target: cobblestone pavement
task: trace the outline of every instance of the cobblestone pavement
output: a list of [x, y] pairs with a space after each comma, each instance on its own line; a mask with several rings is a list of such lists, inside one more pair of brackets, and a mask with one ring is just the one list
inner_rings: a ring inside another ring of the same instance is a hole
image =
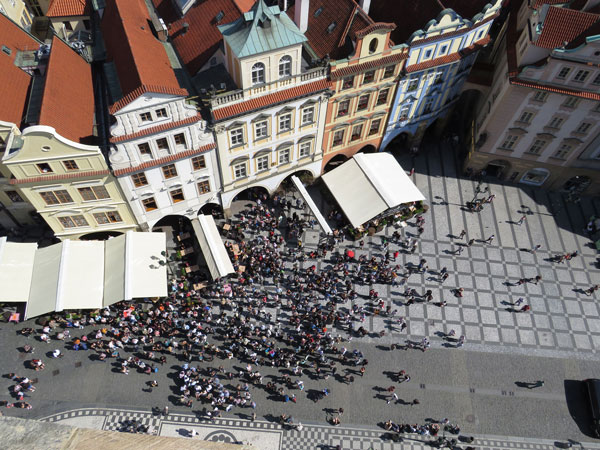
[[[67, 411], [46, 417], [40, 420], [62, 424], [112, 431], [117, 431], [121, 428], [123, 421], [133, 419], [152, 428], [159, 436], [192, 438], [190, 433], [194, 429], [198, 435], [192, 439], [199, 439], [220, 442], [252, 444], [262, 450], [289, 450], [332, 449], [339, 444], [345, 450], [386, 450], [390, 449], [417, 450], [431, 449], [435, 438], [411, 434], [402, 434], [403, 441], [398, 443], [391, 441], [384, 430], [375, 428], [346, 426], [334, 427], [304, 423], [301, 431], [284, 429], [278, 424], [262, 421], [251, 422], [246, 420], [218, 419], [209, 423], [193, 415], [177, 414], [170, 414], [166, 417], [143, 411], [89, 408]], [[480, 450], [502, 450], [506, 449], [533, 450], [555, 450], [557, 441], [511, 437], [487, 436], [475, 436], [475, 441], [471, 445]], [[573, 448], [600, 449], [600, 444], [578, 442]], [[457, 437], [448, 434], [446, 437]]]

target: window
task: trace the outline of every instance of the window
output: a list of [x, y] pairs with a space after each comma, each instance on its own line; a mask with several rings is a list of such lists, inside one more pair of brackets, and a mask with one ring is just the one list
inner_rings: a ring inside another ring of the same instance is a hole
[[281, 58], [279, 62], [279, 77], [282, 78], [284, 77], [288, 77], [292, 75], [292, 59], [291, 57], [286, 55]]
[[536, 101], [541, 102], [545, 102], [548, 96], [548, 93], [546, 92], [540, 91], [536, 91], [533, 97], [533, 100]]
[[353, 87], [354, 83], [354, 77], [352, 76], [347, 77], [343, 78], [342, 83], [342, 90], [349, 89]]
[[66, 30], [71, 31], [73, 31], [73, 28], [70, 22], [69, 21], [65, 21], [64, 23], [63, 21], [63, 26], [64, 25]]
[[370, 136], [378, 134], [379, 132], [380, 127], [381, 123], [381, 119], [376, 119], [372, 121], [370, 126], [368, 135]]
[[123, 221], [119, 213], [115, 211], [110, 211], [112, 212], [94, 213], [93, 216], [99, 226], [100, 225], [114, 223], [118, 223]]
[[175, 165], [176, 164], [169, 164], [162, 167], [162, 171], [165, 179], [169, 179], [178, 176], [177, 171]]
[[255, 133], [255, 137], [256, 139], [260, 139], [267, 138], [268, 136], [268, 123], [266, 120], [257, 123], [254, 125]]
[[198, 191], [200, 195], [205, 194], [210, 192], [210, 184], [208, 180], [204, 180], [197, 183], [197, 185]]
[[443, 77], [444, 73], [442, 72], [436, 72], [433, 78], [433, 84], [443, 83]]
[[143, 112], [145, 113], [141, 113], [139, 117], [140, 117], [141, 122], [147, 122], [152, 121], [152, 117], [150, 112]]
[[292, 130], [291, 129], [291, 122], [292, 118], [291, 113], [287, 113], [279, 116], [279, 133]]
[[333, 136], [333, 147], [338, 146], [342, 144], [344, 139], [345, 130], [336, 130]]
[[438, 54], [441, 55], [445, 54], [447, 50], [448, 46], [446, 45], [442, 45], [440, 48], [440, 49]]
[[17, 191], [5, 191], [6, 195], [7, 195], [11, 202], [15, 203], [19, 203], [24, 202], [23, 198], [21, 197]]
[[302, 125], [305, 125], [310, 124], [314, 122], [314, 107], [307, 107], [302, 110]]
[[427, 114], [432, 112], [433, 104], [435, 99], [432, 97], [428, 97], [424, 105], [423, 114]]
[[408, 83], [407, 92], [415, 91], [417, 89], [418, 85], [418, 79], [416, 78], [412, 78], [414, 79], [410, 79]]
[[91, 26], [91, 24], [90, 20], [83, 20], [83, 23], [86, 30], [90, 30]]
[[160, 108], [162, 109], [155, 110], [156, 117], [159, 118], [166, 118], [167, 116], [167, 112], [166, 108]]
[[154, 197], [152, 196], [142, 200], [142, 204], [144, 208], [147, 212], [153, 211], [158, 209], [157, 204]]
[[557, 78], [560, 79], [565, 79], [571, 71], [571, 68], [569, 67], [563, 67], [559, 72], [557, 75]]
[[151, 152], [150, 147], [148, 143], [142, 143], [137, 145], [141, 155], [151, 155]]
[[38, 169], [41, 173], [52, 173], [53, 171], [49, 164], [47, 163], [38, 163], [36, 165]]
[[590, 129], [592, 125], [591, 123], [586, 123], [584, 122], [583, 124], [582, 122], [576, 130], [577, 133], [586, 134]]
[[279, 158], [278, 156], [279, 165], [286, 164], [290, 162], [290, 150], [289, 148], [287, 149], [283, 149], [279, 151]]
[[245, 162], [241, 163], [234, 166], [234, 175], [235, 179], [247, 178], [247, 167]]
[[367, 109], [369, 104], [370, 94], [364, 94], [359, 97], [357, 108], [357, 111], [361, 111]]
[[371, 54], [376, 52], [378, 45], [378, 39], [375, 38], [371, 40], [369, 44], [369, 53]]
[[193, 170], [195, 171], [200, 170], [206, 168], [206, 164], [205, 157], [204, 155], [200, 155], [192, 158], [192, 162]]
[[409, 114], [412, 107], [412, 104], [413, 103], [403, 104], [400, 110], [400, 115], [399, 120], [403, 121], [406, 120], [407, 120]]
[[110, 195], [104, 186], [95, 186], [89, 187], [78, 188], [79, 193], [84, 201], [92, 201], [102, 199], [109, 199]]
[[252, 78], [252, 83], [255, 84], [260, 84], [265, 83], [265, 67], [263, 63], [258, 63], [254, 64], [251, 70]]
[[338, 103], [338, 112], [337, 117], [339, 117], [347, 115], [348, 113], [350, 101], [349, 100], [345, 100]]
[[533, 154], [539, 154], [546, 144], [546, 141], [540, 139], [536, 139], [527, 152]]
[[76, 215], [72, 216], [58, 217], [58, 219], [63, 228], [71, 228], [89, 226], [88, 222], [83, 215]]
[[363, 79], [363, 84], [373, 83], [375, 76], [375, 70], [372, 70], [365, 73]]
[[312, 143], [311, 141], [306, 141], [308, 142], [304, 142], [299, 145], [299, 158], [303, 158], [309, 156], [311, 151]]
[[532, 169], [524, 174], [520, 181], [522, 183], [534, 185], [539, 186], [543, 184], [549, 176], [551, 174], [548, 170], [541, 168], [537, 169]]
[[566, 158], [572, 149], [573, 148], [571, 145], [567, 144], [562, 144], [553, 156], [554, 158], [561, 159], [566, 159]]
[[183, 133], [179, 133], [174, 136], [174, 139], [176, 146], [183, 146], [185, 149], [186, 145], [186, 141], [185, 136]]
[[269, 157], [268, 155], [264, 155], [259, 157], [256, 159], [256, 167], [258, 172], [265, 171], [269, 169]]
[[52, 205], [70, 203], [74, 203], [68, 191], [64, 190], [57, 190], [53, 191], [40, 192], [40, 195], [47, 205]]
[[504, 142], [501, 144], [500, 148], [507, 150], [512, 150], [517, 141], [519, 137], [520, 136], [514, 135], [508, 135]]
[[425, 59], [430, 58], [432, 54], [432, 50], [430, 49], [429, 49], [425, 51], [424, 59], [425, 57]]
[[169, 192], [173, 203], [177, 203], [185, 200], [183, 192], [181, 188], [177, 189], [175, 189]]
[[583, 83], [586, 80], [590, 73], [590, 71], [586, 70], [579, 70], [573, 78], [572, 82], [573, 81], [575, 82], [579, 82]]
[[387, 88], [379, 91], [376, 104], [377, 106], [382, 105], [387, 103], [389, 91], [389, 88]]
[[133, 183], [136, 188], [148, 185], [148, 182], [145, 173], [141, 172], [143, 173], [133, 174], [131, 177]]
[[358, 124], [360, 125], [355, 125], [352, 130], [351, 138], [351, 142], [352, 141], [360, 140], [362, 134], [363, 126], [362, 124]]
[[595, 79], [591, 82], [595, 85], [600, 85], [600, 73], [594, 78]]
[[78, 170], [79, 168], [75, 160], [67, 160], [62, 162], [66, 170]]
[[230, 131], [230, 136], [231, 146], [234, 146], [243, 145], [244, 142], [243, 137], [243, 130], [242, 128], [238, 128]]
[[169, 150], [169, 147], [167, 138], [161, 138], [156, 141], [156, 144], [159, 150]]
[[518, 120], [520, 122], [529, 124], [534, 115], [533, 113], [528, 111], [524, 111], [521, 115]]
[[562, 124], [564, 121], [564, 119], [560, 117], [553, 117], [547, 126], [547, 127], [555, 129], [559, 129]]
[[567, 97], [567, 98], [562, 105], [562, 106], [570, 108], [575, 108], [579, 102], [579, 99], [574, 97]]
[[397, 66], [391, 65], [390, 66], [386, 66], [384, 71], [382, 79], [386, 79], [394, 76], [395, 68]]

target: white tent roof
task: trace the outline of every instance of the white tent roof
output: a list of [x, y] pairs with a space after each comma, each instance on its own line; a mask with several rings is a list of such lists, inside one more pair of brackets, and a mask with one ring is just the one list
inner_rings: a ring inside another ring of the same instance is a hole
[[392, 154], [381, 152], [383, 153], [365, 154], [359, 153], [339, 167], [322, 176], [323, 180], [354, 227], [359, 226], [388, 209], [407, 203], [426, 199], [402, 168]]
[[213, 280], [235, 272], [213, 218], [211, 215], [200, 215], [191, 221], [199, 242]]
[[322, 229], [325, 234], [332, 234], [332, 230], [320, 211], [317, 207], [313, 200], [299, 178], [292, 176], [291, 179], [294, 184], [309, 207], [315, 216]]
[[29, 297], [29, 293], [33, 274], [34, 260], [37, 247], [37, 243], [19, 243], [7, 242], [7, 237], [0, 237], [0, 287], [0, 302], [26, 302]]
[[26, 318], [28, 318], [46, 314], [55, 310], [58, 291], [59, 276], [60, 268], [60, 262], [63, 249], [63, 243], [59, 243], [36, 251], [30, 293], [26, 311]]
[[124, 300], [130, 300], [134, 298], [157, 297], [163, 297], [167, 295], [167, 277], [166, 264], [160, 265], [159, 261], [166, 261], [164, 255], [166, 248], [166, 233], [137, 233], [129, 230], [126, 235], [125, 256], [125, 283]]
[[105, 275], [104, 280], [104, 289], [103, 306], [108, 306], [123, 300], [125, 296], [125, 262], [126, 264], [125, 251], [126, 235], [121, 235], [105, 241], [104, 258]]

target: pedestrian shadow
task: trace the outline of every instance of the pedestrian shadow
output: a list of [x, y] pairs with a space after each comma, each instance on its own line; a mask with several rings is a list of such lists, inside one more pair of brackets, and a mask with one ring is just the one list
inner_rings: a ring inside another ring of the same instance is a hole
[[386, 391], [386, 389], [378, 386], [375, 386], [371, 389], [377, 392], [382, 392]]
[[505, 306], [514, 307], [515, 305], [514, 303], [506, 301], [507, 300], [504, 300], [500, 302], [501, 304]]
[[586, 294], [585, 290], [581, 288], [575, 288], [571, 290], [574, 292], [580, 294]]

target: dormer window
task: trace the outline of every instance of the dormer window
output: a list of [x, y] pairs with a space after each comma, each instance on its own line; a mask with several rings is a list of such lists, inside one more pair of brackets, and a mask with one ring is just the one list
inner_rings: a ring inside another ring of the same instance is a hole
[[291, 57], [286, 55], [281, 58], [279, 62], [279, 77], [282, 78], [291, 76], [292, 72], [292, 59]]
[[257, 63], [253, 65], [252, 70], [252, 83], [255, 84], [261, 84], [265, 83], [265, 65], [262, 63]]

